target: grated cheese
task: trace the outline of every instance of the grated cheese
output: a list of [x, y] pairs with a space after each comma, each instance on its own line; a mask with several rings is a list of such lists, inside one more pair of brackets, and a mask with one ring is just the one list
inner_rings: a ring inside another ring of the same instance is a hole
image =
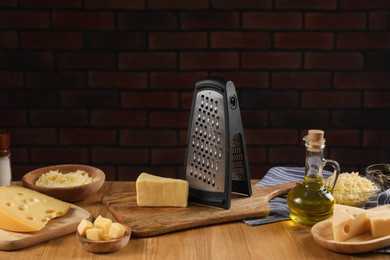
[[[345, 172], [340, 174], [337, 181], [332, 193], [336, 199], [336, 203], [341, 204], [353, 206], [360, 206], [366, 202], [375, 195], [378, 190], [374, 183], [367, 179], [363, 177], [359, 176], [359, 172], [353, 172], [349, 173]], [[326, 182], [326, 186], [330, 187], [333, 182], [334, 176], [331, 176]]]
[[71, 172], [64, 174], [58, 171], [59, 170], [52, 171], [54, 170], [50, 170], [49, 172], [43, 174], [39, 177], [35, 183], [35, 185], [45, 187], [69, 187], [78, 186], [90, 183], [97, 180], [97, 178], [93, 178], [89, 176], [87, 172], [80, 170], [75, 171], [77, 172]]

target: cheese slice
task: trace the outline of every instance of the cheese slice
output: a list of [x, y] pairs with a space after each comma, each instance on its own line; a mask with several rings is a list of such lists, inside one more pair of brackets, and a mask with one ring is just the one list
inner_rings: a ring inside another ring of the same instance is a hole
[[32, 232], [41, 230], [51, 219], [65, 215], [70, 210], [70, 204], [59, 200], [29, 189], [12, 185], [10, 186], [0, 186], [0, 228], [6, 230], [18, 232]]
[[335, 204], [334, 206], [332, 227], [334, 240], [337, 241], [345, 241], [353, 237], [366, 232], [369, 231], [369, 223], [366, 211], [363, 209], [355, 207], [342, 205], [340, 204]]
[[137, 203], [138, 206], [163, 207], [187, 207], [188, 203], [189, 185], [187, 181], [178, 179], [168, 178], [153, 175], [146, 173], [141, 173], [136, 181]]

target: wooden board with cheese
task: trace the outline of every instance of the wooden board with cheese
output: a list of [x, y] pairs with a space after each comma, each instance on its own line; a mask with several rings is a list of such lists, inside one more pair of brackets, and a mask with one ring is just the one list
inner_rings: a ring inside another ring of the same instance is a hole
[[231, 208], [227, 210], [196, 204], [190, 202], [187, 207], [183, 208], [175, 207], [138, 207], [137, 202], [136, 192], [135, 190], [107, 195], [103, 197], [103, 203], [118, 221], [132, 229], [132, 235], [136, 237], [147, 237], [198, 227], [241, 220], [265, 216], [270, 213], [269, 200], [277, 196], [288, 193], [287, 192], [297, 184], [292, 182], [278, 185], [262, 187], [252, 185], [253, 195], [250, 197], [236, 194], [232, 194]]

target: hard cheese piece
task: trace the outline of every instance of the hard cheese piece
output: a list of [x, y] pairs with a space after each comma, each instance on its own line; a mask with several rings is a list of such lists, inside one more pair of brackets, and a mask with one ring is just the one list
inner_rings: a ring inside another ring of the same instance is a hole
[[51, 219], [65, 215], [70, 210], [70, 204], [56, 199], [32, 190], [26, 188], [10, 185], [12, 186], [0, 186], [0, 228], [11, 231], [20, 232], [32, 232], [41, 230]]
[[124, 226], [119, 223], [113, 223], [111, 226], [110, 230], [108, 235], [109, 235], [110, 238], [117, 238], [122, 237], [125, 233], [126, 232], [126, 228]]
[[360, 208], [348, 206], [337, 204], [334, 205], [332, 228], [335, 241], [345, 241], [353, 237], [368, 231], [369, 229], [369, 224], [366, 211]]
[[102, 217], [100, 214], [95, 220], [94, 223], [94, 227], [99, 228], [103, 230], [103, 233], [108, 234], [112, 224], [112, 220], [107, 218]]
[[375, 238], [390, 235], [390, 213], [388, 212], [387, 211], [387, 216], [383, 214], [381, 217], [381, 215], [371, 216], [369, 218], [370, 227], [370, 231], [371, 235]]
[[177, 179], [161, 177], [145, 173], [141, 173], [136, 181], [137, 201], [138, 206], [165, 207], [187, 207], [188, 201], [189, 185], [187, 181]]
[[98, 241], [103, 239], [103, 230], [99, 228], [94, 227], [86, 230], [86, 238], [92, 240]]
[[93, 228], [93, 223], [86, 219], [82, 219], [82, 220], [78, 226], [77, 229], [80, 235], [85, 236], [86, 234], [86, 230], [91, 229], [89, 228]]

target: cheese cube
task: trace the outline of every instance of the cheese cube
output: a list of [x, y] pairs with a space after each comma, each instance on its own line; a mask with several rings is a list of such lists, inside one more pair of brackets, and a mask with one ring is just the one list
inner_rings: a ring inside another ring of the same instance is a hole
[[345, 241], [353, 237], [368, 231], [369, 229], [369, 223], [366, 211], [360, 208], [348, 206], [337, 204], [334, 205], [332, 228], [334, 240], [337, 241]]
[[0, 228], [6, 230], [17, 232], [33, 232], [41, 230], [51, 219], [65, 215], [70, 210], [70, 204], [32, 190], [23, 187], [11, 185], [12, 186], [0, 186]]
[[93, 227], [95, 228], [87, 229], [86, 232], [86, 238], [90, 240], [93, 240], [98, 241], [103, 239], [103, 230], [99, 228]]
[[139, 206], [162, 207], [187, 207], [188, 201], [189, 185], [187, 181], [179, 179], [168, 178], [156, 176], [146, 173], [141, 173], [136, 181], [137, 205]]
[[389, 212], [387, 212], [387, 216], [383, 215], [383, 216], [378, 215], [369, 217], [370, 228], [370, 232], [373, 238], [374, 237], [375, 238], [390, 235], [390, 216]]
[[110, 238], [117, 238], [121, 237], [125, 234], [126, 230], [126, 228], [122, 225], [119, 223], [113, 223], [111, 226], [110, 230], [108, 234]]
[[93, 228], [94, 227], [93, 223], [86, 219], [83, 219], [78, 226], [77, 229], [80, 235], [85, 236], [86, 234], [86, 230], [89, 229]]
[[103, 233], [108, 234], [112, 224], [112, 220], [107, 218], [105, 218], [100, 215], [95, 219], [94, 223], [94, 227], [99, 228], [103, 230]]

